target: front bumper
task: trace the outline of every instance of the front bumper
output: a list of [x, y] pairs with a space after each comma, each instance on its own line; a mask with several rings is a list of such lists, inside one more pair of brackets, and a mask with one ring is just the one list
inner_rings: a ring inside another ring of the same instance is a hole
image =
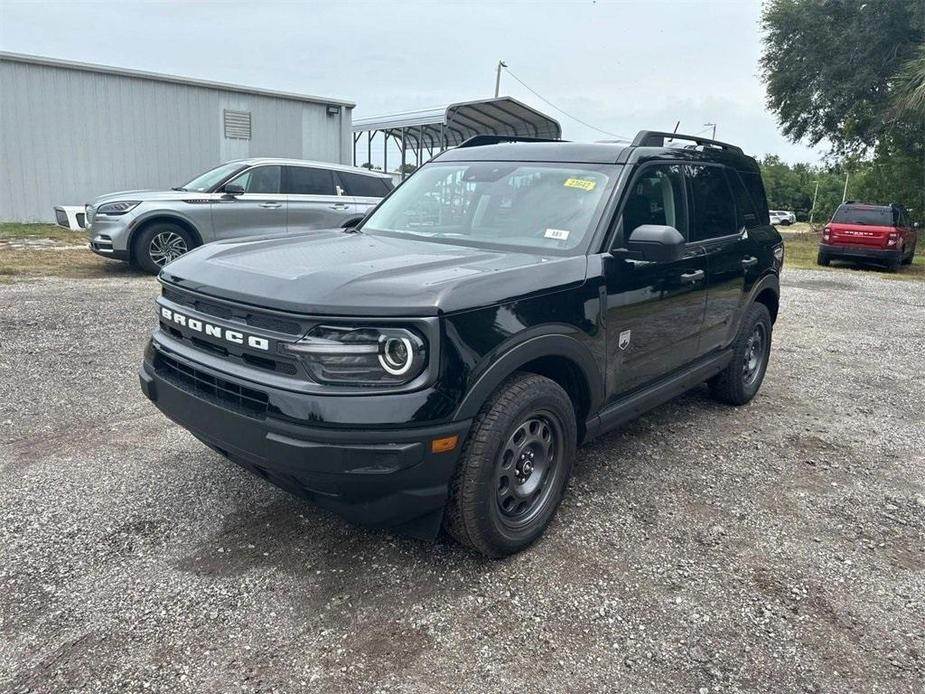
[[902, 250], [892, 249], [881, 249], [858, 246], [836, 245], [820, 244], [819, 249], [820, 256], [827, 259], [839, 259], [863, 261], [888, 265], [900, 262], [903, 254]]
[[103, 257], [112, 258], [126, 261], [130, 259], [130, 252], [128, 247], [133, 215], [115, 217], [95, 216], [91, 223], [88, 219], [86, 230], [90, 250]]
[[[290, 492], [306, 497], [359, 525], [390, 528], [416, 537], [434, 539], [440, 529], [450, 481], [472, 420], [467, 420], [434, 426], [381, 429], [358, 427], [321, 427], [273, 416], [270, 411], [262, 415], [237, 409], [215, 397], [219, 389], [199, 388], [195, 382], [178, 379], [170, 368], [160, 368], [156, 347], [150, 346], [139, 374], [143, 392], [164, 414], [234, 462]], [[243, 382], [194, 362], [186, 362], [202, 378], [213, 379], [227, 389], [243, 387], [247, 393], [254, 393], [253, 383]], [[455, 435], [460, 439], [451, 452], [431, 453], [432, 440]], [[173, 353], [170, 358], [181, 363], [186, 360]], [[304, 399], [320, 399], [306, 394]]]

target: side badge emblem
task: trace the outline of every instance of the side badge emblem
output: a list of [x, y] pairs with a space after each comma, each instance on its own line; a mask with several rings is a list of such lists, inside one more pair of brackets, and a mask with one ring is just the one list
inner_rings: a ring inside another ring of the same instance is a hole
[[620, 333], [619, 338], [619, 346], [620, 350], [625, 350], [629, 346], [631, 338], [631, 330], [625, 330]]

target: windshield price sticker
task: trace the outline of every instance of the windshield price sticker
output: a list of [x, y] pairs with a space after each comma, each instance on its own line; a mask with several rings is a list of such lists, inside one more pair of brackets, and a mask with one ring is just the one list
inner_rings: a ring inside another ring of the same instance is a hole
[[546, 238], [564, 241], [567, 240], [570, 233], [568, 230], [564, 230], [552, 228], [547, 228], [544, 235]]
[[597, 185], [596, 181], [587, 179], [577, 178], [569, 178], [563, 183], [564, 187], [576, 188], [587, 191], [592, 191]]

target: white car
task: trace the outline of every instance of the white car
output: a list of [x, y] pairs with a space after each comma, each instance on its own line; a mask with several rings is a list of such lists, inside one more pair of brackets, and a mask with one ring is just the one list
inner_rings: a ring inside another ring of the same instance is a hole
[[770, 210], [769, 212], [771, 224], [788, 226], [796, 222], [796, 216], [794, 212], [790, 211]]

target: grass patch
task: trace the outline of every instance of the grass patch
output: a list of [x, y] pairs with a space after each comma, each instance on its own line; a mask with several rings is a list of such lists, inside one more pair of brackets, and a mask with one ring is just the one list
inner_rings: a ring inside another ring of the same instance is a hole
[[0, 223], [0, 240], [41, 239], [48, 239], [75, 244], [81, 244], [86, 243], [86, 236], [84, 231], [72, 231], [55, 225], [45, 224]]
[[104, 259], [85, 249], [56, 248], [26, 249], [0, 248], [0, 283], [8, 284], [15, 279], [52, 276], [74, 278], [100, 278], [145, 277], [144, 273], [123, 262]]
[[819, 235], [812, 233], [798, 233], [794, 234], [784, 234], [785, 256], [785, 268], [811, 269], [838, 272], [849, 270], [861, 270], [874, 273], [881, 277], [889, 279], [918, 280], [925, 280], [925, 256], [920, 243], [913, 261], [912, 265], [903, 266], [895, 273], [886, 272], [881, 266], [871, 265], [861, 265], [845, 261], [832, 260], [832, 265], [827, 268], [817, 265], [816, 261], [819, 242]]

